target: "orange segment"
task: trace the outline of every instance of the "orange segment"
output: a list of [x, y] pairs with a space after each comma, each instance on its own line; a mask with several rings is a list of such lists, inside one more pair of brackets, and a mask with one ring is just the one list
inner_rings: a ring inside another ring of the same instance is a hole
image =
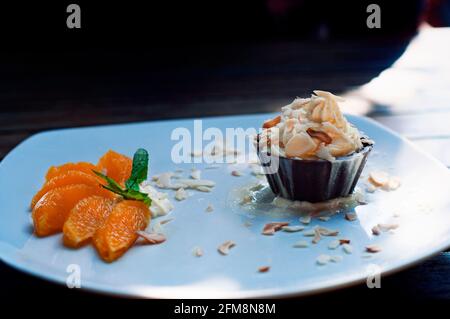
[[138, 237], [136, 231], [145, 229], [149, 223], [150, 217], [150, 212], [148, 207], [141, 201], [125, 200], [117, 204], [114, 208], [103, 224], [96, 232], [93, 238], [93, 243], [99, 254], [102, 259], [107, 262], [111, 262], [117, 259], [125, 253], [134, 243]]
[[38, 201], [33, 209], [32, 214], [35, 232], [37, 236], [47, 236], [61, 231], [64, 223], [73, 207], [82, 199], [94, 195], [104, 195], [109, 192], [101, 188], [82, 184], [74, 184], [60, 187], [53, 189], [48, 192]]
[[110, 150], [102, 156], [99, 161], [97, 165], [97, 169], [104, 174], [113, 179], [123, 186], [124, 186], [126, 180], [130, 177], [132, 169], [132, 159], [128, 157], [111, 150]]
[[96, 169], [95, 165], [92, 164], [87, 162], [79, 162], [77, 163], [68, 163], [58, 166], [51, 166], [47, 172], [46, 177], [47, 181], [53, 178], [58, 175], [59, 175], [68, 171], [77, 170], [75, 171], [80, 171], [93, 175], [93, 174], [92, 170]]
[[113, 200], [97, 196], [92, 196], [80, 200], [71, 211], [63, 227], [63, 241], [66, 246], [75, 248], [86, 244], [92, 237], [97, 229], [100, 227], [111, 212], [114, 205]]
[[31, 207], [32, 209], [42, 196], [43, 196], [49, 191], [55, 188], [72, 184], [83, 184], [93, 186], [98, 186], [104, 182], [92, 174], [88, 174], [82, 171], [70, 170], [59, 174], [47, 181], [40, 190], [36, 193], [31, 202]]

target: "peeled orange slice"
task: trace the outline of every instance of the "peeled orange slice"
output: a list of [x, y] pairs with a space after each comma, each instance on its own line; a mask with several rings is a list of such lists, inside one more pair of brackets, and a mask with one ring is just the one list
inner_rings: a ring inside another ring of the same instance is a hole
[[110, 199], [98, 196], [93, 196], [82, 199], [78, 202], [71, 211], [63, 227], [63, 241], [66, 246], [74, 248], [79, 247], [90, 241], [96, 230], [100, 227], [111, 212], [114, 205], [114, 201]]
[[71, 210], [78, 202], [84, 198], [95, 195], [101, 196], [108, 192], [104, 189], [100, 187], [95, 187], [83, 184], [72, 184], [53, 189], [46, 193], [35, 205], [32, 212], [32, 216], [35, 232], [37, 236], [47, 236], [61, 231], [66, 220]]
[[64, 186], [72, 184], [83, 184], [93, 186], [100, 186], [100, 184], [103, 184], [103, 181], [94, 175], [86, 173], [82, 171], [72, 170], [68, 171], [62, 172], [54, 177], [47, 181], [40, 190], [36, 193], [31, 202], [31, 207], [32, 209], [42, 196], [43, 196], [49, 191], [55, 188]]
[[96, 169], [95, 165], [92, 164], [87, 162], [79, 162], [77, 163], [68, 163], [58, 166], [51, 166], [47, 172], [46, 177], [47, 181], [53, 178], [58, 175], [59, 175], [68, 171], [74, 171], [72, 170], [80, 171], [93, 175], [93, 174], [92, 170]]
[[141, 201], [127, 200], [123, 200], [114, 206], [112, 211], [103, 224], [96, 232], [93, 238], [93, 243], [99, 254], [102, 259], [107, 262], [111, 262], [117, 259], [125, 253], [134, 243], [139, 236], [135, 233], [146, 228], [150, 219], [150, 212], [148, 207]]
[[124, 186], [126, 180], [130, 177], [132, 169], [132, 159], [126, 156], [110, 150], [102, 156], [99, 161], [97, 165], [97, 170], [104, 174], [113, 179], [123, 186]]

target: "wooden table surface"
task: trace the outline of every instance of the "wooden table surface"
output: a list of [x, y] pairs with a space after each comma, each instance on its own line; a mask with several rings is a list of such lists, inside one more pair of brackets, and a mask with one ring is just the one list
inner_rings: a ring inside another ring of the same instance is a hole
[[[410, 44], [408, 40], [359, 42], [343, 41], [337, 43], [287, 42], [280, 43], [189, 48], [182, 51], [165, 49], [142, 52], [118, 52], [92, 51], [87, 53], [61, 52], [55, 60], [54, 53], [28, 54], [2, 53], [0, 89], [0, 158], [4, 157], [14, 146], [29, 136], [42, 130], [110, 123], [121, 123], [172, 118], [251, 113], [274, 111], [295, 97], [311, 93], [312, 89], [321, 88], [347, 96], [346, 112], [368, 115], [405, 136], [440, 160], [445, 166], [450, 167], [450, 28], [435, 29], [422, 29]], [[370, 290], [363, 285], [313, 297], [317, 300], [336, 298], [376, 297], [450, 298], [450, 252], [446, 251], [416, 266], [382, 279], [382, 288]], [[51, 284], [21, 273], [0, 262], [1, 295], [21, 297], [39, 294], [43, 296], [101, 297]], [[67, 57], [71, 63], [60, 63]]]

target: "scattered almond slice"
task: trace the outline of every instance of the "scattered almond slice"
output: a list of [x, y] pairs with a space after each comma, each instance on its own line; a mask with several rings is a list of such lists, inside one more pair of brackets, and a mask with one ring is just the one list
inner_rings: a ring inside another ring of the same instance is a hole
[[334, 255], [336, 256], [331, 256], [330, 259], [331, 262], [337, 263], [342, 261], [343, 259], [344, 258], [340, 255]]
[[270, 266], [262, 266], [258, 268], [258, 272], [261, 273], [265, 273], [269, 271], [270, 270]]
[[366, 247], [366, 251], [370, 253], [377, 253], [381, 251], [381, 248], [379, 246], [375, 245], [367, 245]]
[[213, 212], [214, 210], [214, 208], [212, 204], [209, 204], [205, 210], [207, 212]]
[[311, 229], [309, 229], [304, 231], [303, 234], [303, 235], [308, 237], [315, 236], [315, 228]]
[[345, 219], [349, 221], [353, 221], [357, 220], [357, 215], [354, 213], [346, 213], [345, 215]]
[[174, 218], [167, 218], [169, 219], [162, 220], [160, 223], [160, 225], [163, 225], [168, 223], [174, 220]]
[[289, 225], [289, 222], [274, 222], [266, 224], [265, 225], [262, 232], [263, 235], [272, 235], [277, 231], [281, 230], [283, 226], [285, 226]]
[[228, 255], [230, 249], [236, 245], [235, 242], [234, 242], [230, 240], [223, 243], [218, 247], [218, 252], [223, 255]]
[[328, 248], [332, 250], [336, 249], [340, 244], [340, 241], [338, 240], [333, 240], [333, 241], [329, 243]]
[[191, 173], [190, 175], [192, 179], [199, 180], [201, 179], [201, 171], [199, 169], [193, 168], [192, 170], [191, 168]]
[[166, 237], [163, 234], [159, 233], [150, 233], [143, 231], [137, 231], [136, 234], [144, 239], [144, 242], [151, 245], [158, 244], [160, 244], [166, 241]]
[[319, 255], [316, 260], [316, 263], [320, 265], [324, 265], [328, 264], [328, 263], [331, 259], [332, 258], [328, 255], [324, 254], [320, 255]]
[[232, 176], [236, 176], [237, 177], [242, 176], [242, 173], [239, 171], [235, 170], [234, 169], [231, 173]]
[[203, 192], [211, 192], [211, 188], [209, 187], [203, 186], [200, 186], [196, 187], [197, 190]]
[[352, 254], [353, 250], [353, 247], [349, 244], [343, 244], [342, 247], [345, 253], [350, 254]]
[[323, 227], [317, 227], [317, 229], [320, 234], [320, 235], [327, 236], [336, 236], [340, 233], [339, 232], [338, 230], [333, 230]]
[[300, 222], [304, 224], [309, 224], [311, 221], [311, 216], [307, 215], [309, 216], [304, 216], [300, 218]]
[[382, 186], [382, 189], [387, 191], [391, 191], [395, 190], [401, 186], [401, 182], [399, 177], [397, 177], [393, 176], [395, 177], [390, 177], [388, 183]]
[[371, 230], [373, 235], [377, 236], [381, 234], [381, 231], [378, 225], [377, 225], [373, 227], [372, 228]]
[[281, 229], [286, 232], [298, 232], [303, 230], [305, 228], [302, 226], [299, 225], [295, 226], [283, 226]]
[[199, 247], [194, 247], [193, 252], [192, 252], [195, 257], [199, 257], [203, 256], [203, 250]]
[[351, 240], [350, 242], [350, 239], [347, 239], [343, 238], [344, 239], [339, 239], [339, 244], [341, 245], [346, 244], [350, 244]]
[[327, 221], [331, 218], [328, 216], [322, 216], [318, 218], [319, 220], [323, 221]]
[[321, 239], [321, 233], [319, 229], [320, 228], [315, 228], [314, 231], [314, 238], [312, 239], [312, 243], [315, 244], [317, 244]]
[[309, 245], [307, 241], [301, 240], [293, 244], [293, 247], [298, 248], [305, 248], [309, 247]]
[[389, 182], [389, 176], [386, 172], [380, 171], [374, 171], [369, 174], [369, 182], [373, 184], [375, 186], [379, 187], [383, 186]]
[[185, 200], [189, 196], [187, 192], [186, 192], [184, 188], [179, 188], [175, 193], [175, 199], [179, 201]]
[[400, 226], [397, 224], [379, 224], [377, 225], [381, 231], [386, 232], [388, 231], [397, 229]]

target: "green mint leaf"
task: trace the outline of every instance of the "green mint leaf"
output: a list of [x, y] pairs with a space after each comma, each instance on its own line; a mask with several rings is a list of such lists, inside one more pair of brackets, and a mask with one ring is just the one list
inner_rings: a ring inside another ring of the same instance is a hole
[[125, 185], [128, 191], [129, 190], [139, 191], [139, 187], [140, 183], [141, 183], [147, 179], [149, 157], [148, 152], [144, 149], [140, 148], [134, 153], [133, 159], [132, 170], [130, 178], [126, 181]]
[[111, 178], [104, 174], [100, 172], [93, 170], [94, 173], [98, 176], [105, 180], [108, 184], [108, 186], [112, 189], [110, 190], [114, 192], [119, 191], [124, 191], [120, 184], [115, 181]]
[[124, 199], [135, 200], [143, 201], [147, 206], [151, 206], [151, 200], [148, 196], [148, 194], [140, 192], [139, 190], [129, 189], [124, 189], [115, 181], [111, 178], [97, 171], [93, 170], [95, 174], [103, 179], [107, 182], [107, 185], [102, 185], [102, 187], [106, 189], [123, 197]]

